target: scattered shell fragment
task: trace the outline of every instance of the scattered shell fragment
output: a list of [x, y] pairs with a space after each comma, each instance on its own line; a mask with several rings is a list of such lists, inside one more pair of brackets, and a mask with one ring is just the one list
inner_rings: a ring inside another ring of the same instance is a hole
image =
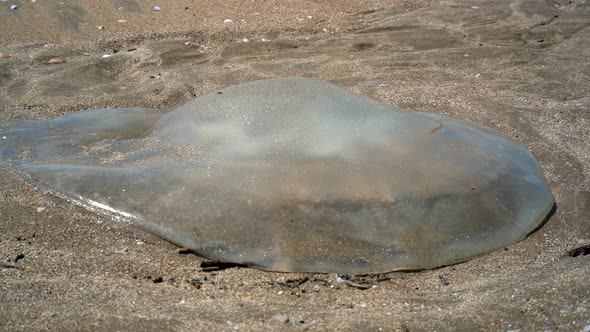
[[102, 58], [108, 58], [112, 56], [112, 54], [104, 54], [103, 53]]
[[66, 62], [63, 58], [57, 57], [53, 58], [52, 58], [46, 63], [51, 64], [62, 64]]
[[41, 212], [45, 210], [47, 208], [45, 207], [37, 207], [36, 211], [39, 212]]
[[126, 19], [119, 19], [118, 22], [121, 23], [126, 23], [129, 21]]
[[15, 10], [19, 8], [18, 7], [17, 5], [11, 5], [10, 8], [11, 10]]
[[157, 6], [154, 6], [153, 9], [155, 11], [161, 11], [161, 7]]
[[225, 19], [223, 22], [227, 24], [228, 23], [233, 23], [233, 20], [231, 19]]

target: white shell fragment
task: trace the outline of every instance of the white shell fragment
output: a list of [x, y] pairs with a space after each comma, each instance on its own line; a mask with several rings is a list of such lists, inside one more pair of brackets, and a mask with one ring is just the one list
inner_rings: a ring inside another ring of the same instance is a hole
[[144, 109], [101, 109], [78, 112], [47, 121], [26, 121], [0, 133], [0, 159], [83, 206], [125, 220], [210, 259], [243, 264], [276, 271], [334, 272], [347, 274], [433, 268], [469, 259], [520, 241], [543, 222], [555, 203], [539, 166], [526, 147], [492, 129], [436, 114], [406, 111], [345, 90], [322, 80], [303, 78], [281, 78], [240, 84], [195, 99], [167, 113]]

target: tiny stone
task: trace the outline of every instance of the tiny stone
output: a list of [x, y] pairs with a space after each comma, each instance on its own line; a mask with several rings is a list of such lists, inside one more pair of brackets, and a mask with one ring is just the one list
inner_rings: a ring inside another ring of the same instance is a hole
[[242, 42], [243, 41], [245, 43], [249, 42], [249, 39], [247, 38], [243, 38]]
[[274, 316], [273, 315], [272, 319], [278, 321], [280, 323], [285, 324], [289, 322], [289, 316], [285, 314], [279, 314]]
[[18, 255], [17, 255], [14, 261], [15, 263], [25, 258], [25, 255], [24, 254], [20, 254]]
[[191, 279], [189, 282], [190, 285], [194, 286], [198, 289], [200, 289], [200, 288], [202, 284], [198, 279]]
[[104, 29], [104, 26], [97, 26], [97, 29], [102, 30]]
[[163, 278], [161, 277], [157, 277], [159, 278], [155, 278], [153, 281], [153, 283], [161, 283], [163, 282]]
[[446, 286], [450, 285], [450, 282], [442, 275], [438, 275], [438, 277], [441, 282], [444, 286]]

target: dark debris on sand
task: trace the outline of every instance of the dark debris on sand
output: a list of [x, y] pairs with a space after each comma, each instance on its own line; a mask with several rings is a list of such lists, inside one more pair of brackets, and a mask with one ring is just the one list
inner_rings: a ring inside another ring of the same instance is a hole
[[588, 244], [571, 250], [569, 251], [569, 255], [572, 257], [585, 256], [590, 254], [590, 244]]

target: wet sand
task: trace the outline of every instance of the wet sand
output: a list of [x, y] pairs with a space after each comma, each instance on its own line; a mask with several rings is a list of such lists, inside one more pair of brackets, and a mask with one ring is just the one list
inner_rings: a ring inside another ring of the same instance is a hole
[[[0, 167], [0, 330], [335, 330], [521, 330], [580, 331], [590, 326], [590, 255], [571, 257], [567, 251], [590, 243], [590, 4], [585, 1], [368, 1], [361, 4], [355, 1], [214, 1], [136, 2], [132, 0], [63, 2], [0, 1], [0, 53], [8, 55], [0, 58], [0, 120], [45, 119], [88, 108], [135, 106], [169, 108], [221, 87], [258, 79], [283, 76], [317, 77], [400, 107], [450, 115], [494, 128], [530, 147], [544, 170], [559, 208], [545, 226], [518, 244], [461, 264], [431, 270], [352, 278], [354, 282], [371, 286], [365, 290], [337, 283], [334, 275], [272, 273], [236, 266], [212, 271], [202, 257], [180, 253], [177, 247], [127, 225], [85, 211], [27, 183], [6, 167]], [[66, 60], [60, 64], [47, 64], [52, 57]]]

